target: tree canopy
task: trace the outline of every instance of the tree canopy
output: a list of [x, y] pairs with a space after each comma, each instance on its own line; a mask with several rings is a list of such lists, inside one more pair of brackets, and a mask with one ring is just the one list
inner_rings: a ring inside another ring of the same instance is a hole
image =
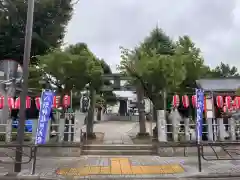
[[163, 108], [162, 98], [164, 90], [169, 91], [180, 85], [185, 78], [186, 74], [185, 67], [183, 63], [188, 56], [184, 54], [181, 48], [176, 46], [166, 34], [160, 29], [156, 27], [150, 34], [150, 36], [145, 39], [142, 44], [133, 51], [130, 51], [126, 49], [123, 49], [122, 54], [122, 59], [120, 69], [136, 79], [136, 81], [140, 82], [145, 91], [146, 96], [151, 99], [153, 103], [159, 107], [159, 108]]
[[238, 77], [239, 75], [237, 67], [233, 66], [228, 65], [230, 64], [226, 64], [222, 62], [221, 62], [219, 66], [218, 66], [214, 69], [210, 71], [210, 76], [216, 78], [231, 77]]
[[[31, 56], [40, 55], [44, 54], [51, 48], [60, 47], [63, 41], [66, 26], [71, 17], [73, 9], [73, 0], [35, 0], [35, 4], [34, 21], [33, 28], [32, 45]], [[26, 22], [27, 6], [27, 1], [19, 0], [2, 0], [0, 3], [0, 55], [1, 59], [13, 59], [18, 61], [22, 63], [24, 47], [25, 26]], [[34, 60], [30, 61], [34, 63]]]
[[122, 52], [120, 70], [130, 76], [135, 80], [133, 83], [140, 82], [145, 92], [146, 96], [152, 100], [159, 109], [163, 106], [155, 101], [162, 101], [161, 92], [165, 89], [171, 97], [175, 92], [182, 93], [194, 93], [194, 88], [196, 88], [196, 80], [201, 78], [218, 77], [226, 77], [239, 76], [237, 68], [228, 64], [221, 63], [220, 65], [213, 69], [206, 65], [200, 49], [194, 43], [189, 36], [181, 36], [177, 41], [173, 41], [164, 31], [157, 27], [142, 41], [142, 43], [133, 50], [130, 50], [122, 48]]
[[41, 71], [50, 83], [57, 87], [59, 92], [69, 92], [73, 89], [77, 89], [79, 91], [83, 90], [87, 83], [97, 89], [101, 84], [101, 76], [103, 72], [100, 61], [96, 58], [94, 54], [89, 50], [86, 44], [82, 43], [79, 43], [75, 45], [71, 45], [64, 50], [57, 49], [47, 54], [42, 56], [38, 56], [39, 62], [38, 68], [36, 68], [37, 71]]

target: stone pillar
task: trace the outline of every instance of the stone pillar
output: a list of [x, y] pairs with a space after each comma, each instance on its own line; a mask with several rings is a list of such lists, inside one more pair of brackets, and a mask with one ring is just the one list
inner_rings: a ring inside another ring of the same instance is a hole
[[35, 143], [36, 134], [37, 130], [38, 123], [38, 119], [34, 119], [32, 122], [32, 142]]
[[212, 120], [213, 122], [212, 118], [207, 119], [207, 123], [206, 121], [208, 128], [208, 141], [213, 141], [213, 127], [212, 123], [213, 125]]
[[179, 127], [178, 122], [175, 116], [173, 116], [172, 121], [172, 130], [173, 132], [172, 133], [173, 141], [176, 142], [178, 141], [178, 129], [179, 131], [178, 127], [178, 125]]
[[9, 118], [9, 114], [8, 99], [7, 93], [4, 93], [4, 105], [2, 113], [3, 123], [5, 126], [5, 142], [9, 143], [10, 141], [11, 143], [12, 131], [12, 120], [13, 119]]
[[74, 142], [81, 142], [81, 131], [84, 125], [84, 122], [86, 114], [78, 111], [79, 112], [75, 112], [75, 117], [74, 132]]
[[72, 139], [71, 139], [73, 131], [72, 133], [72, 121], [71, 114], [68, 114], [68, 118], [67, 116], [68, 120], [68, 142], [71, 142]]
[[218, 140], [217, 139], [217, 133], [219, 128], [218, 128], [217, 124], [216, 119], [213, 119], [213, 136], [214, 134], [213, 138], [214, 136], [214, 141]]
[[6, 133], [5, 138], [6, 136], [5, 141], [8, 143], [10, 143], [12, 139], [12, 119], [10, 118], [9, 117], [6, 123], [6, 124], [5, 128], [6, 126], [5, 131]]
[[224, 141], [225, 139], [224, 140], [225, 131], [225, 127], [223, 123], [223, 118], [218, 118], [217, 121], [218, 121], [217, 124], [218, 122], [219, 132], [218, 130], [219, 134], [219, 138], [217, 138], [221, 141]]
[[189, 124], [189, 120], [190, 122], [189, 118], [184, 118], [184, 125], [185, 137], [185, 141], [190, 141], [190, 135]]
[[59, 117], [58, 135], [58, 142], [63, 142], [64, 141], [64, 137], [65, 123], [65, 119], [64, 118], [60, 119]]
[[46, 142], [47, 144], [50, 140], [51, 130], [51, 124], [49, 119], [48, 124], [48, 126], [46, 136]]
[[235, 133], [236, 126], [235, 128], [236, 125], [235, 120], [231, 118], [228, 119], [228, 123], [230, 126], [230, 137], [231, 141], [235, 141], [236, 139], [236, 131]]
[[163, 110], [157, 110], [157, 118], [158, 134], [158, 141], [161, 142], [165, 142], [167, 141], [166, 126], [165, 111]]

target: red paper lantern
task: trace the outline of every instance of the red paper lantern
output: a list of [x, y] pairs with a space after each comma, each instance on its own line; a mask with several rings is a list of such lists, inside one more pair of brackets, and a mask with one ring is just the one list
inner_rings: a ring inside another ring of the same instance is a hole
[[232, 100], [231, 96], [226, 96], [225, 99], [225, 103], [226, 107], [228, 110], [231, 109], [232, 104]]
[[240, 109], [240, 97], [238, 96], [237, 95], [234, 99], [234, 104], [236, 109]]
[[224, 113], [228, 112], [228, 108], [225, 106], [223, 106], [223, 111]]
[[[31, 99], [28, 95], [26, 98], [26, 107], [28, 110], [31, 106]], [[15, 102], [15, 109], [20, 109], [20, 97], [18, 97]]]
[[16, 97], [15, 104], [15, 109], [20, 109], [20, 97], [18, 97], [17, 99]]
[[39, 111], [40, 107], [40, 103], [41, 99], [40, 97], [36, 97], [35, 100], [36, 107]]
[[193, 95], [192, 98], [192, 105], [195, 109], [196, 107], [196, 95]]
[[14, 100], [12, 97], [8, 97], [8, 105], [10, 110], [14, 109], [15, 105]]
[[183, 95], [185, 96], [182, 96], [182, 102], [184, 107], [187, 108], [189, 107], [189, 97], [187, 95]]
[[54, 96], [53, 101], [53, 103], [52, 107], [54, 108], [58, 108], [60, 105], [60, 96]]
[[66, 95], [63, 97], [63, 105], [65, 108], [70, 106], [70, 96]]
[[223, 97], [221, 96], [217, 96], [216, 99], [217, 107], [219, 108], [223, 108], [224, 104]]
[[0, 99], [0, 109], [3, 109], [4, 105], [4, 96], [1, 96]]
[[31, 106], [31, 99], [28, 95], [26, 98], [26, 107], [28, 110]]

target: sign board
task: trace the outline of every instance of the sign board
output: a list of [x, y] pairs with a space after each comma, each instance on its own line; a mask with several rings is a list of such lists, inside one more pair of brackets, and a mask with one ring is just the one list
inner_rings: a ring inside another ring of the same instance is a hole
[[52, 108], [54, 93], [53, 91], [45, 90], [42, 92], [40, 104], [39, 117], [37, 131], [36, 135], [35, 144], [45, 144], [48, 127], [48, 122], [50, 118], [50, 113]]
[[200, 143], [202, 136], [202, 125], [203, 117], [204, 101], [204, 91], [201, 89], [196, 89], [196, 102], [197, 114], [196, 112], [197, 116], [197, 127], [196, 129], [197, 133], [197, 137], [198, 143]]

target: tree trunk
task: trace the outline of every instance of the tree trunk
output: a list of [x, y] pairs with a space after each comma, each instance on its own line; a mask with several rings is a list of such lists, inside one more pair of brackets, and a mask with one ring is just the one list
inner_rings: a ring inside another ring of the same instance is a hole
[[95, 99], [96, 93], [96, 92], [94, 88], [92, 87], [90, 87], [90, 107], [88, 111], [87, 122], [86, 126], [87, 126], [86, 130], [87, 129], [86, 133], [88, 138], [95, 138], [95, 134], [93, 133], [94, 119], [95, 103], [96, 97]]
[[144, 100], [144, 94], [143, 89], [140, 84], [137, 87], [137, 101], [139, 116], [139, 134], [137, 135], [141, 136], [145, 136], [149, 134], [146, 131], [146, 126], [145, 115]]
[[97, 120], [100, 121], [101, 121], [101, 119], [102, 107], [98, 107], [97, 116]]

